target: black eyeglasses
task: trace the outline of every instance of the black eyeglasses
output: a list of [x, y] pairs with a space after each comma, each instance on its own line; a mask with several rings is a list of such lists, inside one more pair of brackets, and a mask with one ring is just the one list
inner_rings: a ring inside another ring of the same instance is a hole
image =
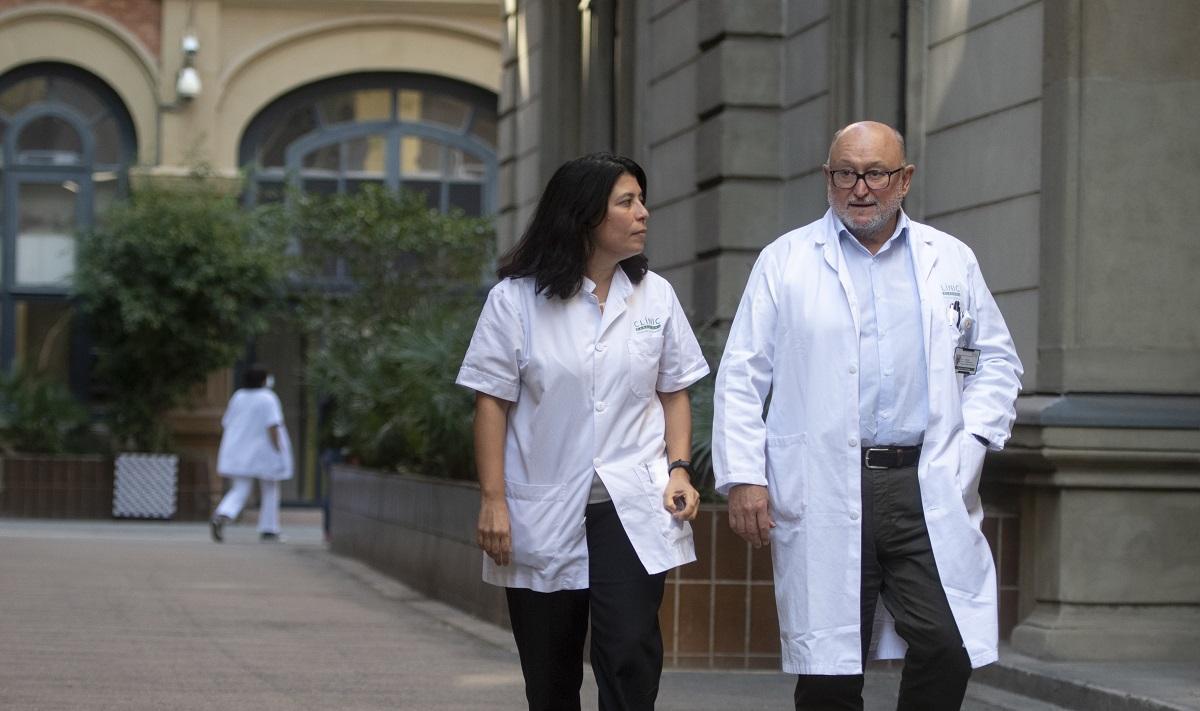
[[861, 173], [847, 169], [833, 170], [829, 171], [830, 178], [834, 186], [841, 189], [852, 189], [861, 178], [869, 189], [878, 190], [887, 188], [890, 184], [890, 180], [893, 175], [904, 170], [906, 166], [889, 171], [874, 169]]

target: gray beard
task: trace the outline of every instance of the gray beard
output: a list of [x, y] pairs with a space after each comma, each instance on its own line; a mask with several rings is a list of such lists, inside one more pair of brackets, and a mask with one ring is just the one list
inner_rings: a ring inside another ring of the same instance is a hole
[[831, 190], [827, 188], [827, 202], [829, 206], [835, 213], [849, 232], [860, 242], [867, 242], [882, 241], [891, 235], [884, 235], [881, 240], [879, 233], [890, 220], [898, 214], [901, 201], [896, 200], [894, 205], [886, 203], [879, 203], [880, 212], [866, 224], [861, 226], [855, 226], [852, 222], [848, 212], [844, 213], [836, 207]]

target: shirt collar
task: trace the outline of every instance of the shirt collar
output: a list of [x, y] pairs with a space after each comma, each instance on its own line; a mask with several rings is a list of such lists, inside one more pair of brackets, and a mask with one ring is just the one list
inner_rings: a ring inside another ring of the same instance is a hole
[[[898, 219], [894, 232], [875, 255], [880, 254], [891, 247], [893, 242], [900, 242], [907, 236], [909, 229], [909, 219], [902, 208], [898, 213]], [[852, 235], [838, 216], [833, 213], [834, 226], [839, 238], [850, 241], [856, 247], [869, 254], [868, 250]]]
[[[628, 294], [632, 292], [632, 284], [624, 269], [618, 264], [616, 268], [609, 289], [609, 293], [605, 300], [611, 302], [618, 298], [623, 301]], [[580, 293], [593, 294], [597, 285], [590, 279], [585, 274], [582, 278]]]

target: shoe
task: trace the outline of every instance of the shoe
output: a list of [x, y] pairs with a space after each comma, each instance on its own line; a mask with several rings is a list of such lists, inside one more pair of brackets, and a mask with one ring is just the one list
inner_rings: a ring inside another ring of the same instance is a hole
[[227, 517], [222, 515], [216, 515], [210, 521], [210, 528], [211, 536], [214, 542], [219, 543], [223, 543], [223, 527], [231, 520]]
[[280, 533], [262, 532], [260, 535], [260, 542], [267, 543], [280, 543], [285, 542], [286, 539]]

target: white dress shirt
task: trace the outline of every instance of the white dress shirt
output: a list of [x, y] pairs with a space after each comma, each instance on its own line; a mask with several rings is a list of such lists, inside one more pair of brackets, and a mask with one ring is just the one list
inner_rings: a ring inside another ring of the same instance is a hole
[[859, 347], [859, 393], [860, 439], [863, 447], [921, 444], [928, 419], [928, 400], [920, 298], [908, 239], [908, 218], [901, 212], [895, 231], [874, 256], [835, 218], [842, 252], [856, 293], [860, 322]]

